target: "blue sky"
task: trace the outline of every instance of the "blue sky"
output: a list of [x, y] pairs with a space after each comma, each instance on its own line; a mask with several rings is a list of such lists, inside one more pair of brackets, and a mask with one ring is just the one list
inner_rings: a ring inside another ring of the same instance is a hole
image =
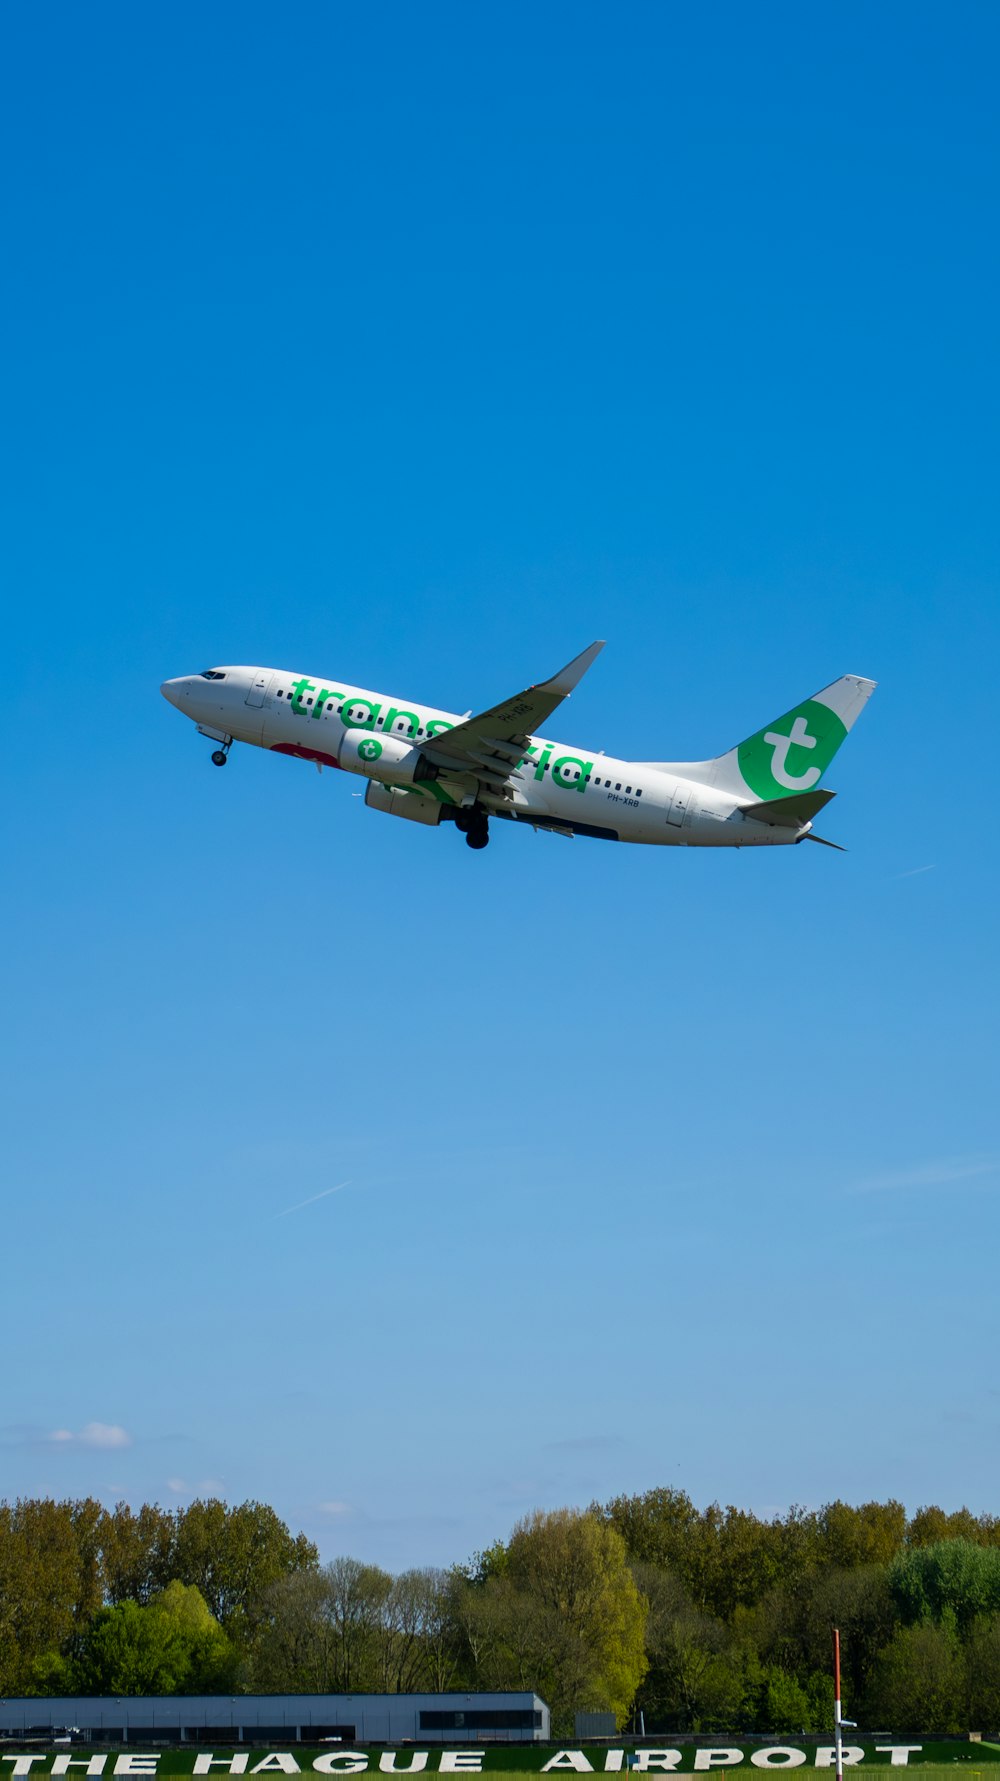
[[[996, 9], [987, 5], [427, 5], [26, 6], [7, 13], [0, 115], [6, 181], [2, 558], [9, 662], [4, 750], [4, 1309], [1, 1491], [187, 1502], [198, 1491], [264, 1499], [321, 1545], [396, 1566], [461, 1560], [531, 1510], [665, 1484], [760, 1510], [874, 1496], [995, 1509], [1000, 1392], [994, 1318], [998, 1227], [995, 666], [999, 642]], [[219, 661], [280, 663], [465, 711], [550, 673], [598, 635], [609, 645], [558, 721], [557, 735], [643, 759], [717, 753], [844, 671], [881, 682], [834, 770], [825, 832], [848, 848], [724, 854], [616, 848], [501, 830], [486, 854], [365, 810], [339, 775], [237, 749], [225, 774], [157, 690], [162, 679]]]

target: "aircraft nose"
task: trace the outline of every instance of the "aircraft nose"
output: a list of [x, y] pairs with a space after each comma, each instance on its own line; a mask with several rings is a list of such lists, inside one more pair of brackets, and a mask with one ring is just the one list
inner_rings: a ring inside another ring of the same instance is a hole
[[160, 690], [163, 697], [170, 703], [176, 707], [180, 706], [185, 695], [190, 693], [190, 683], [188, 677], [179, 677], [164, 681], [161, 685]]

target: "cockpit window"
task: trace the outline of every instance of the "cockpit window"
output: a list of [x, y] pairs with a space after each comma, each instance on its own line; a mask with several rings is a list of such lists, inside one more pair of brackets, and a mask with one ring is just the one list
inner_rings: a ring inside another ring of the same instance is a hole
[[223, 680], [226, 676], [225, 671], [217, 670], [206, 670], [201, 672], [200, 677], [212, 681]]

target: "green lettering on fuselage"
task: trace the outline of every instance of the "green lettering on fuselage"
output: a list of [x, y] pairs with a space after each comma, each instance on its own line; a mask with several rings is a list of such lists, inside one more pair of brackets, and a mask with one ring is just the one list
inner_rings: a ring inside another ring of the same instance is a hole
[[[295, 716], [319, 718], [330, 700], [341, 702], [340, 711], [344, 727], [374, 730], [378, 725], [383, 703], [361, 695], [348, 695], [323, 686], [317, 691], [315, 684], [303, 677], [292, 682], [291, 710]], [[548, 772], [555, 787], [565, 790], [575, 790], [583, 794], [590, 784], [595, 762], [570, 754], [552, 759], [555, 745], [529, 742], [519, 765], [523, 768], [532, 768], [534, 780], [541, 784]], [[407, 708], [388, 706], [382, 727], [388, 733], [402, 720], [406, 721], [408, 738], [415, 740], [421, 727], [418, 713]], [[452, 720], [431, 717], [423, 727], [429, 740], [456, 727]], [[318, 694], [311, 709], [305, 705], [305, 696], [311, 693]], [[442, 788], [436, 795], [449, 798]], [[457, 762], [454, 771], [462, 772]]]
[[407, 720], [408, 726], [408, 733], [411, 738], [415, 738], [419, 727], [419, 720], [416, 713], [409, 710], [391, 707], [386, 712], [384, 728], [390, 732], [398, 720], [403, 719]]
[[574, 789], [583, 794], [585, 790], [594, 766], [593, 761], [586, 761], [579, 757], [568, 755], [555, 760], [552, 767], [552, 778], [555, 784], [564, 789]]
[[[342, 714], [345, 727], [356, 727], [364, 729], [374, 729], [381, 707], [381, 701], [373, 701], [361, 696], [356, 696], [345, 700]], [[355, 715], [360, 710], [367, 714], [361, 718]]]

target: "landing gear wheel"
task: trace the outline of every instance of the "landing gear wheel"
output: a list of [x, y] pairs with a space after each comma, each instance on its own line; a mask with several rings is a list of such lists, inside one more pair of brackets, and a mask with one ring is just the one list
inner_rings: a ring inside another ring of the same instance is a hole
[[460, 808], [455, 815], [455, 823], [459, 833], [468, 834], [475, 820], [475, 816], [472, 810]]
[[469, 847], [476, 850], [484, 849], [488, 844], [489, 838], [488, 820], [484, 817], [470, 825], [466, 833], [466, 842]]
[[213, 752], [211, 759], [213, 763], [218, 767], [224, 767], [227, 763], [228, 756], [226, 751], [220, 749]]

